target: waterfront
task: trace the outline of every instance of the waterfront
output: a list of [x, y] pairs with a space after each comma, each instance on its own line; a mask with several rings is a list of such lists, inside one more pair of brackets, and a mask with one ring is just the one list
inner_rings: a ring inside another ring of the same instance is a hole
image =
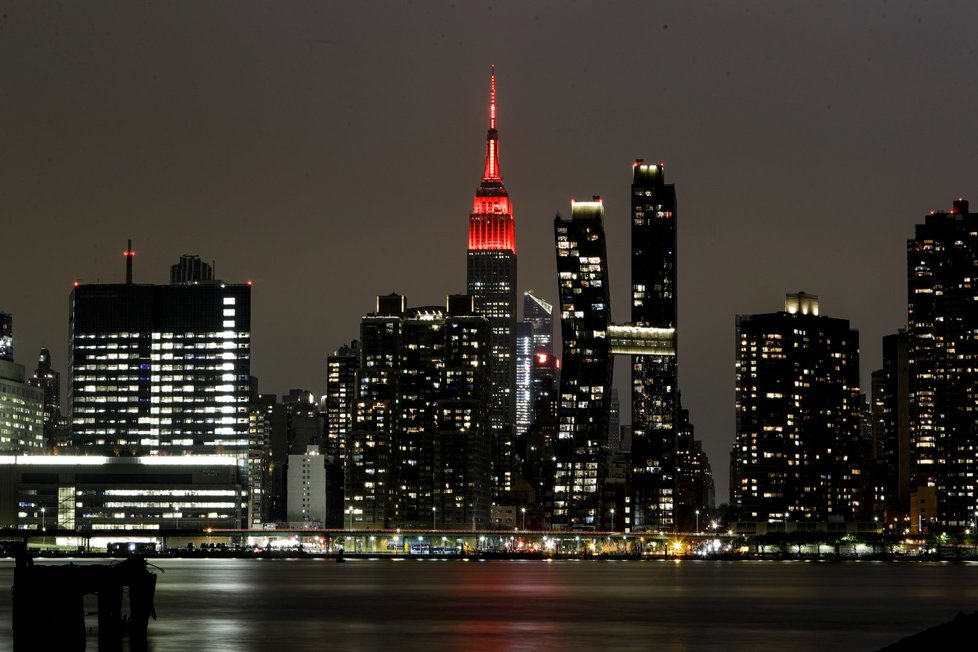
[[[325, 559], [167, 559], [150, 560], [160, 567], [156, 603], [159, 620], [149, 623], [150, 652], [304, 650], [408, 651], [467, 650], [473, 651], [628, 650], [761, 652], [774, 650], [869, 652], [978, 608], [978, 564], [970, 562], [774, 561], [498, 561], [351, 559], [342, 565]], [[11, 649], [11, 598], [5, 589], [0, 606], [3, 631], [0, 650]], [[13, 559], [0, 559], [0, 583], [9, 587], [13, 580]], [[87, 650], [98, 650], [93, 631]], [[67, 563], [71, 560], [37, 560], [37, 563]]]

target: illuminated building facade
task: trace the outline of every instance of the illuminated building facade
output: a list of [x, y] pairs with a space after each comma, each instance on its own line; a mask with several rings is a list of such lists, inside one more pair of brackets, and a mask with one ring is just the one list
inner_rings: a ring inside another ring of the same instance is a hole
[[523, 319], [517, 326], [516, 419], [518, 437], [525, 435], [532, 423], [534, 408], [534, 384], [539, 385], [534, 381], [535, 359], [538, 355], [553, 357], [553, 328], [552, 305], [528, 291], [524, 293]]
[[499, 140], [496, 125], [496, 93], [494, 70], [491, 75], [489, 120], [484, 171], [481, 183], [476, 191], [469, 220], [467, 263], [467, 293], [474, 297], [476, 312], [488, 318], [491, 325], [492, 373], [492, 400], [491, 421], [494, 438], [493, 475], [496, 495], [504, 494], [511, 489], [513, 468], [512, 455], [513, 437], [516, 427], [516, 373], [517, 261], [515, 245], [515, 225], [511, 201], [504, 186], [499, 164]]
[[[231, 284], [213, 281], [188, 284], [160, 285], [136, 284], [76, 284], [70, 298], [70, 343], [72, 376], [69, 396], [72, 444], [108, 456], [142, 456], [225, 455], [237, 458], [243, 475], [247, 471], [249, 437], [251, 284]], [[127, 279], [131, 280], [132, 249], [126, 251]]]
[[24, 366], [8, 360], [0, 360], [0, 452], [15, 453], [37, 452], [45, 446], [43, 391], [26, 383]]
[[633, 178], [631, 188], [632, 304], [631, 327], [658, 329], [661, 339], [668, 341], [669, 347], [664, 352], [632, 355], [632, 412], [631, 483], [633, 495], [631, 521], [635, 531], [671, 531], [675, 525], [677, 466], [677, 443], [680, 409], [677, 351], [677, 205], [674, 185], [665, 183], [663, 167], [638, 160], [633, 163]]
[[737, 317], [736, 382], [737, 436], [732, 454], [731, 505], [740, 520], [778, 524], [793, 522], [850, 521], [866, 517], [866, 506], [862, 499], [861, 468], [865, 452], [861, 436], [858, 331], [850, 328], [849, 321], [818, 315], [818, 297], [800, 293], [787, 295], [784, 312], [741, 316]]
[[309, 445], [303, 454], [296, 453], [288, 455], [287, 494], [287, 520], [290, 525], [301, 527], [325, 527], [327, 515], [327, 477], [326, 458], [316, 445]]
[[36, 530], [70, 530], [96, 536], [99, 531], [124, 530], [131, 532], [130, 536], [151, 536], [160, 531], [241, 527], [247, 507], [247, 491], [240, 483], [237, 458], [220, 456], [180, 457], [155, 456], [127, 458], [59, 455], [0, 456], [0, 483], [12, 491], [0, 493], [0, 526]]
[[557, 440], [554, 444], [555, 465], [551, 512], [552, 525], [559, 529], [589, 530], [598, 529], [602, 521], [602, 494], [607, 462], [606, 438], [609, 426], [613, 363], [609, 334], [610, 306], [606, 244], [603, 225], [604, 209], [599, 197], [589, 202], [572, 202], [570, 220], [556, 216], [554, 223], [563, 350], [560, 383]]
[[919, 526], [926, 530], [933, 520], [943, 527], [958, 528], [975, 527], [978, 516], [978, 380], [978, 220], [978, 214], [970, 213], [967, 200], [954, 201], [951, 211], [933, 212], [915, 227], [915, 236], [907, 244], [909, 362], [911, 474], [915, 492], [931, 489], [936, 493], [937, 510], [920, 519]]
[[13, 323], [12, 316], [6, 313], [0, 313], [0, 452], [16, 453], [25, 452], [35, 452], [46, 445], [44, 430], [44, 391], [27, 382], [25, 368], [13, 361]]
[[473, 311], [473, 298], [467, 295], [449, 296], [445, 306], [407, 308], [404, 297], [395, 294], [377, 298], [377, 310], [361, 320], [360, 356], [354, 424], [347, 445], [347, 467], [346, 507], [347, 523], [356, 527], [424, 528], [436, 523], [445, 528], [487, 525], [491, 506], [490, 347], [490, 321]]
[[[285, 452], [284, 440], [279, 444], [274, 440], [276, 420], [284, 421], [284, 412], [278, 408], [277, 396], [273, 394], [260, 394], [251, 398], [249, 409], [249, 448], [248, 481], [249, 498], [247, 522], [252, 526], [258, 526], [272, 520], [280, 497], [275, 490], [274, 477], [281, 478]], [[277, 429], [284, 432], [284, 426]]]

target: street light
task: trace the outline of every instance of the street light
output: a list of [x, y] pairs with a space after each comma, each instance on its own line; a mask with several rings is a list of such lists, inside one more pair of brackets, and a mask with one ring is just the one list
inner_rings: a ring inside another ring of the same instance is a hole
[[526, 529], [525, 524], [526, 507], [521, 507], [522, 521], [522, 528], [525, 532]]
[[45, 515], [46, 509], [45, 507], [41, 507], [41, 512], [42, 516], [41, 521], [41, 527], [42, 531], [46, 531], [45, 522]]
[[433, 531], [436, 530], [436, 506], [432, 506], [433, 522]]
[[696, 511], [695, 509], [696, 521], [696, 534], [699, 534], [699, 517], [700, 511], [698, 508]]
[[611, 508], [610, 510], [611, 518], [611, 531], [615, 531], [615, 508]]

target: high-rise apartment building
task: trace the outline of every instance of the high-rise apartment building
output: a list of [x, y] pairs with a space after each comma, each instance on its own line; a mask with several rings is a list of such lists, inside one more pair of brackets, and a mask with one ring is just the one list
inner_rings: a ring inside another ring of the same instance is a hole
[[29, 452], [34, 453], [46, 445], [44, 430], [44, 392], [27, 381], [25, 367], [13, 361], [13, 319], [9, 313], [0, 313], [0, 452], [9, 453]]
[[909, 365], [911, 474], [914, 491], [936, 493], [936, 513], [918, 514], [914, 526], [926, 530], [936, 525], [951, 528], [975, 528], [978, 508], [978, 353], [978, 214], [970, 213], [967, 200], [957, 199], [950, 211], [933, 212], [915, 227], [915, 235], [907, 244], [908, 304], [907, 330]]
[[124, 284], [76, 284], [70, 298], [70, 328], [71, 376], [69, 400], [72, 444], [107, 456], [180, 455], [220, 455], [236, 457], [242, 474], [247, 469], [249, 438], [251, 284], [234, 284], [217, 281], [156, 285], [132, 283], [132, 248], [126, 252], [128, 282]]
[[882, 340], [882, 368], [874, 371], [871, 377], [871, 446], [874, 463], [872, 476], [874, 516], [889, 526], [896, 527], [909, 512], [911, 486], [909, 376], [908, 336], [902, 328], [898, 333], [884, 336]]
[[633, 165], [631, 192], [632, 299], [631, 326], [658, 329], [661, 339], [667, 339], [671, 345], [669, 354], [641, 354], [632, 356], [632, 440], [631, 453], [632, 519], [635, 530], [673, 530], [676, 505], [677, 442], [680, 409], [678, 377], [677, 319], [677, 205], [674, 185], [665, 183], [663, 166], [636, 160]]
[[737, 435], [732, 455], [731, 507], [742, 521], [777, 523], [808, 521], [851, 520], [867, 517], [860, 477], [864, 451], [861, 433], [858, 332], [850, 327], [849, 321], [820, 315], [817, 297], [803, 293], [787, 295], [783, 312], [737, 316], [736, 393]]
[[476, 191], [469, 220], [467, 263], [467, 293], [474, 297], [476, 312], [489, 319], [491, 326], [491, 347], [492, 401], [491, 420], [494, 438], [493, 473], [495, 491], [498, 496], [511, 490], [513, 468], [512, 457], [513, 438], [516, 427], [516, 377], [517, 261], [515, 245], [515, 226], [512, 204], [504, 186], [499, 164], [499, 140], [496, 125], [496, 94], [494, 70], [491, 74], [489, 120], [486, 144], [486, 159], [481, 183]]
[[438, 523], [440, 527], [470, 527], [488, 524], [491, 505], [490, 458], [491, 445], [490, 412], [490, 322], [473, 310], [473, 299], [467, 295], [449, 296], [445, 306], [407, 307], [404, 297], [394, 294], [377, 298], [377, 310], [361, 320], [360, 354], [354, 422], [347, 444], [346, 512], [349, 524], [360, 527], [419, 528]]
[[558, 436], [554, 445], [555, 469], [551, 514], [552, 523], [556, 528], [588, 530], [598, 529], [602, 521], [602, 492], [607, 463], [606, 439], [609, 426], [613, 363], [609, 333], [610, 321], [610, 297], [606, 244], [603, 225], [604, 209], [599, 197], [589, 202], [573, 202], [569, 220], [557, 215], [554, 222], [563, 351], [560, 384]]

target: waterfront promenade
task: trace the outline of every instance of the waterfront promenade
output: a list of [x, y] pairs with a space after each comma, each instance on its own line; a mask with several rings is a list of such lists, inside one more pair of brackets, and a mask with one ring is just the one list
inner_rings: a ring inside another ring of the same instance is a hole
[[82, 532], [67, 530], [0, 530], [0, 555], [11, 556], [19, 549], [37, 557], [145, 555], [149, 557], [224, 558], [428, 558], [451, 559], [594, 559], [617, 560], [665, 559], [808, 559], [977, 560], [978, 554], [973, 537], [965, 536], [891, 534], [880, 532], [859, 533], [793, 532], [770, 533], [751, 537], [728, 532], [637, 534], [623, 532], [407, 530], [345, 530], [308, 528], [282, 529], [174, 530], [162, 532], [114, 531]]

